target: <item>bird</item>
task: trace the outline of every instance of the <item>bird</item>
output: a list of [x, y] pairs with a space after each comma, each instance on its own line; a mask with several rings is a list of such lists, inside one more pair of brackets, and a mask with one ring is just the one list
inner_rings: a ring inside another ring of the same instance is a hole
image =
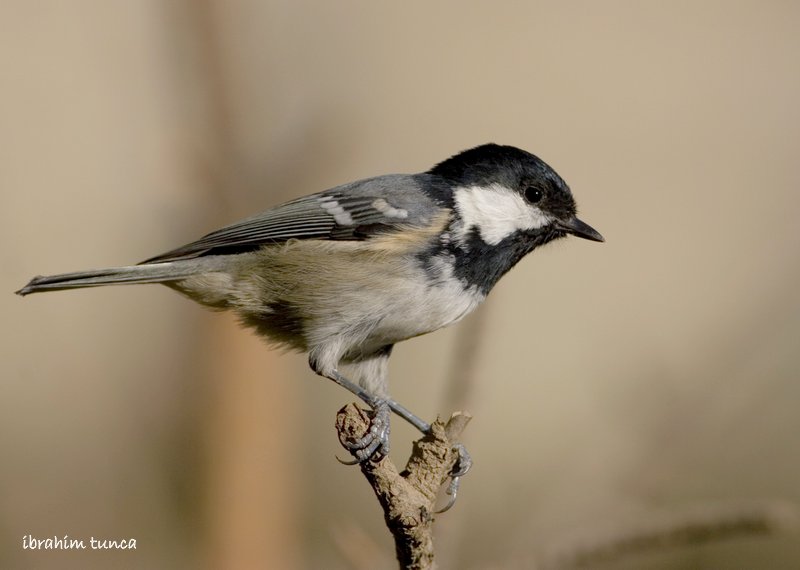
[[[242, 323], [273, 344], [306, 353], [312, 371], [348, 389], [370, 407], [370, 428], [364, 436], [347, 444], [357, 463], [384, 458], [389, 452], [390, 416], [392, 411], [426, 434], [432, 427], [391, 397], [388, 381], [388, 361], [395, 344], [454, 324], [478, 307], [501, 277], [533, 250], [568, 235], [602, 243], [603, 236], [576, 216], [576, 202], [568, 185], [548, 164], [535, 155], [516, 147], [491, 143], [465, 150], [418, 174], [391, 174], [362, 179], [290, 201], [210, 233], [197, 240], [134, 265], [35, 277], [16, 293], [20, 295], [59, 290], [110, 285], [161, 283], [212, 309], [234, 311]], [[471, 460], [462, 445], [451, 475], [455, 481], [469, 469]]]

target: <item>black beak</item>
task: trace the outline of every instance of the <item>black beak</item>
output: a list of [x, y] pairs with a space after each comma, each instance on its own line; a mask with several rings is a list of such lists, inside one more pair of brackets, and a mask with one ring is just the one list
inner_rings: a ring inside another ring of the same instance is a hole
[[578, 237], [598, 242], [603, 242], [605, 241], [602, 235], [590, 226], [577, 218], [578, 217], [573, 217], [566, 221], [561, 221], [557, 222], [557, 227], [562, 230]]

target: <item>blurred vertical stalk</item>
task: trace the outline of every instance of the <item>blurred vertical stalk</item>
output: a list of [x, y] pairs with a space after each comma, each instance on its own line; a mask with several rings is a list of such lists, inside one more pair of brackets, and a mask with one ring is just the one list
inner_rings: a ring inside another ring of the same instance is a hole
[[[216, 325], [207, 337], [208, 349], [202, 357], [209, 371], [211, 386], [204, 425], [197, 432], [206, 434], [206, 473], [201, 479], [206, 482], [205, 536], [198, 555], [210, 568], [245, 569], [260, 567], [293, 568], [298, 566], [297, 514], [294, 502], [297, 477], [291, 459], [296, 448], [295, 430], [285, 427], [294, 421], [285, 369], [275, 353], [249, 332], [241, 329], [232, 318], [226, 316], [221, 327]], [[219, 4], [208, 0], [196, 2], [183, 1], [180, 6], [181, 21], [186, 22], [188, 39], [197, 65], [197, 86], [202, 93], [206, 140], [200, 141], [203, 151], [198, 160], [197, 171], [208, 175], [208, 194], [201, 197], [213, 206], [209, 218], [220, 223], [229, 219], [225, 212], [235, 200], [234, 190], [246, 185], [236, 146], [244, 138], [233, 116], [242, 94], [235, 92], [237, 71], [248, 66], [232, 59], [230, 22], [240, 10], [253, 9], [240, 3]]]
[[487, 300], [471, 315], [457, 326], [456, 338], [451, 358], [451, 363], [442, 403], [441, 411], [471, 411], [470, 407], [473, 403], [478, 365], [481, 354], [481, 340], [487, 322], [490, 306]]
[[[478, 378], [477, 374], [482, 353], [482, 341], [488, 321], [491, 305], [487, 299], [476, 311], [457, 326], [456, 338], [451, 356], [451, 362], [442, 403], [439, 408], [439, 413], [444, 414], [455, 411], [467, 411], [473, 414], [479, 413], [475, 401], [475, 389]], [[462, 482], [459, 502], [444, 516], [438, 517], [436, 530], [439, 556], [448, 566], [457, 564], [459, 550], [469, 550], [460, 548], [467, 518], [463, 508], [464, 498], [470, 494], [469, 473]], [[473, 457], [478, 463], [480, 458]]]
[[205, 431], [208, 435], [207, 470], [208, 492], [206, 561], [208, 567], [229, 569], [274, 568], [289, 569], [298, 567], [295, 493], [297, 476], [292, 469], [296, 443], [292, 435], [297, 419], [286, 413], [291, 407], [291, 388], [277, 352], [268, 350], [255, 335], [241, 329], [233, 317], [225, 314], [223, 326], [216, 327], [208, 342], [214, 347], [210, 359], [215, 388], [210, 391], [215, 397], [209, 403], [211, 416]]

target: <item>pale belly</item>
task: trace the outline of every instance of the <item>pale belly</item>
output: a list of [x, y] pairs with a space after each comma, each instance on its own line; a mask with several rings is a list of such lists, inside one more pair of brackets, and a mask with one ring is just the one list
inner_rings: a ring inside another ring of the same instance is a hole
[[366, 307], [372, 306], [374, 309], [363, 314], [364, 321], [373, 323], [371, 329], [359, 347], [366, 353], [384, 346], [429, 333], [457, 322], [472, 311], [484, 300], [485, 296], [475, 291], [465, 291], [459, 282], [454, 282], [435, 286], [406, 286], [404, 294], [395, 296], [386, 303], [386, 297], [376, 298], [373, 303], [365, 303]]

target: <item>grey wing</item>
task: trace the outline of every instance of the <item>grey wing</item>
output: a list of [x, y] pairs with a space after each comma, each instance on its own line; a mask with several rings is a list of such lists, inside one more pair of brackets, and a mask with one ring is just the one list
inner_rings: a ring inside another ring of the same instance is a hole
[[361, 240], [408, 226], [427, 225], [438, 207], [419, 187], [418, 175], [389, 175], [355, 182], [291, 201], [208, 234], [194, 242], [141, 262], [143, 264], [181, 260], [209, 255], [234, 254], [252, 251], [266, 244], [284, 242], [290, 239]]

